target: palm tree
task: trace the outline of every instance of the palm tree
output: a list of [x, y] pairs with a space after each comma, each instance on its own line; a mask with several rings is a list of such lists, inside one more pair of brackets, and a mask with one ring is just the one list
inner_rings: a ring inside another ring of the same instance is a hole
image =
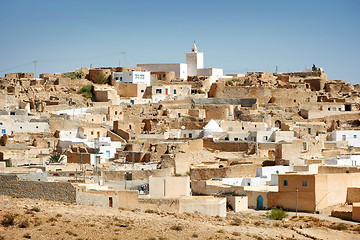
[[64, 160], [64, 156], [60, 155], [62, 154], [56, 153], [52, 155], [51, 155], [49, 160], [51, 164], [52, 163], [59, 163]]

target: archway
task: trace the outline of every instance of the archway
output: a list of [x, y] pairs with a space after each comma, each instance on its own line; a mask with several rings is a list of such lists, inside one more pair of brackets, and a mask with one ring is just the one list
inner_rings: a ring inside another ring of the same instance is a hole
[[263, 209], [263, 198], [260, 194], [257, 199], [257, 209]]

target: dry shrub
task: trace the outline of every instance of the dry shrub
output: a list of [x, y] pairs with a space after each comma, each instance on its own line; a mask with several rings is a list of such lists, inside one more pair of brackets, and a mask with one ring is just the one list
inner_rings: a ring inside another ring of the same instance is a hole
[[174, 226], [170, 227], [171, 230], [178, 231], [182, 231], [183, 229], [183, 227], [179, 225], [172, 225]]
[[348, 229], [347, 225], [343, 223], [339, 223], [337, 224], [333, 224], [328, 227], [335, 230], [343, 231]]
[[25, 220], [21, 222], [18, 226], [20, 228], [26, 228], [30, 226], [29, 222], [27, 221], [29, 220]]
[[17, 215], [13, 214], [7, 214], [5, 215], [4, 216], [4, 217], [1, 223], [2, 226], [6, 227], [13, 226], [15, 223], [15, 219]]

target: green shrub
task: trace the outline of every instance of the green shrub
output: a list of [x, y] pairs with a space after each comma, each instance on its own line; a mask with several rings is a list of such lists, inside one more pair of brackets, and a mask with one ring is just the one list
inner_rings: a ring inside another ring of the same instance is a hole
[[92, 98], [93, 96], [93, 85], [91, 84], [87, 84], [89, 85], [83, 85], [77, 92], [78, 94], [82, 94], [84, 97], [88, 98]]
[[288, 215], [285, 211], [280, 208], [274, 208], [272, 209], [271, 210], [271, 211], [266, 213], [265, 216], [271, 219], [276, 220], [282, 220], [282, 219], [287, 217]]

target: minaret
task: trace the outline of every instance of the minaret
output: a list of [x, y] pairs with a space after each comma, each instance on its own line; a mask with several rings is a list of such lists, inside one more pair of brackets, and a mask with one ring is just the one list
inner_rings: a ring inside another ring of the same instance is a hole
[[204, 53], [196, 51], [198, 50], [195, 42], [194, 42], [190, 52], [186, 53], [186, 57], [187, 69], [188, 76], [197, 76], [197, 69], [203, 68], [203, 54]]

